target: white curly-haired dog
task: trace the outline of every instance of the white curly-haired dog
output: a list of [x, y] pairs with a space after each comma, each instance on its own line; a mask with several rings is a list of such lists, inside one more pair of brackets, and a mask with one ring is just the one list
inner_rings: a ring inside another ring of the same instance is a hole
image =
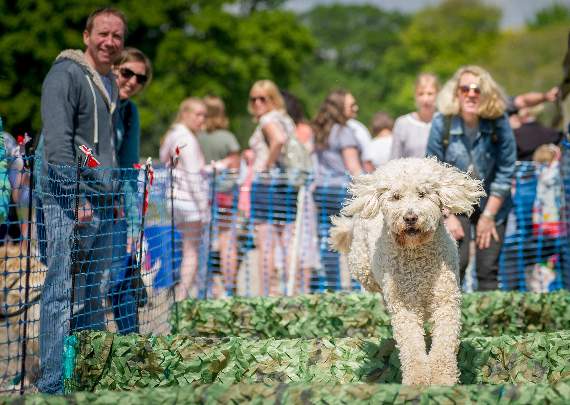
[[[357, 176], [350, 185], [351, 199], [347, 201], [339, 216], [332, 218], [331, 248], [346, 254], [352, 274], [367, 291], [381, 291], [390, 316], [393, 332], [400, 354], [403, 384], [412, 385], [424, 385], [433, 384], [452, 385], [458, 382], [457, 352], [459, 347], [460, 319], [459, 259], [456, 242], [444, 226], [444, 213], [471, 213], [474, 206], [485, 193], [481, 182], [449, 165], [443, 164], [434, 159], [409, 158], [391, 161], [380, 167], [374, 173]], [[426, 351], [424, 321], [432, 322], [432, 342], [429, 355]]]

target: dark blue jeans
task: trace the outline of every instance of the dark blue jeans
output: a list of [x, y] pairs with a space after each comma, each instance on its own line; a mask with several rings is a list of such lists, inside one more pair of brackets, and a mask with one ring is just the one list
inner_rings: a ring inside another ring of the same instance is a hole
[[111, 302], [118, 333], [123, 334], [134, 333], [138, 333], [139, 328], [138, 321], [138, 312], [135, 292], [131, 286], [131, 279], [138, 270], [133, 268], [136, 264], [132, 254], [127, 252], [127, 220], [123, 218], [117, 221], [113, 227], [113, 259], [111, 267], [110, 275], [108, 296]]
[[330, 290], [335, 291], [340, 290], [341, 284], [339, 254], [330, 250], [328, 242], [329, 234], [331, 223], [330, 217], [338, 214], [347, 195], [347, 191], [346, 187], [330, 186], [325, 187], [317, 187], [313, 193], [313, 197], [316, 205], [318, 218], [318, 227], [319, 247], [321, 259], [321, 263], [324, 269], [324, 279], [319, 280], [317, 286], [312, 286], [312, 291], [323, 291]]
[[[59, 394], [63, 392], [63, 352], [64, 340], [71, 332], [85, 329], [104, 330], [105, 320], [103, 302], [104, 294], [101, 287], [104, 272], [110, 267], [112, 250], [113, 207], [103, 207], [93, 208], [93, 219], [89, 222], [77, 226], [78, 237], [76, 263], [73, 263], [74, 235], [75, 223], [71, 209], [65, 209], [55, 202], [44, 202], [43, 208], [47, 241], [47, 261], [48, 269], [42, 292], [39, 342], [40, 346], [40, 377], [36, 385], [40, 392]], [[75, 270], [75, 303], [79, 304], [70, 321], [71, 289], [71, 275]]]

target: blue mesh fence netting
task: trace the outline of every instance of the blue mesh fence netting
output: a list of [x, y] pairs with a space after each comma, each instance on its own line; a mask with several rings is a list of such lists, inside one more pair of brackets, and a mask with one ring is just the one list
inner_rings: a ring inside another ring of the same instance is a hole
[[564, 144], [561, 159], [548, 165], [531, 162], [518, 162], [513, 183], [513, 206], [508, 219], [505, 239], [500, 259], [499, 278], [501, 288], [505, 290], [513, 290], [545, 292], [568, 287], [570, 283], [570, 272], [568, 234], [568, 212], [567, 207], [570, 200], [570, 153]]
[[[327, 242], [331, 215], [338, 213], [347, 194], [346, 185], [320, 178], [318, 184], [311, 176], [286, 173], [219, 172], [187, 173], [175, 168], [110, 169], [97, 167], [52, 165], [20, 157], [11, 160], [4, 177], [5, 215], [1, 226], [0, 313], [0, 391], [9, 392], [57, 383], [61, 374], [64, 338], [72, 331], [84, 329], [105, 329], [121, 333], [131, 332], [164, 334], [169, 332], [168, 316], [172, 304], [187, 297], [216, 298], [231, 296], [282, 295], [361, 289], [351, 277], [344, 257], [329, 250]], [[561, 162], [546, 167], [526, 162], [518, 164], [513, 186], [514, 204], [500, 261], [500, 285], [502, 289], [548, 291], [568, 287], [570, 283], [567, 230], [570, 189], [570, 162], [568, 149], [563, 149]], [[39, 381], [39, 358], [44, 359], [46, 365]]]

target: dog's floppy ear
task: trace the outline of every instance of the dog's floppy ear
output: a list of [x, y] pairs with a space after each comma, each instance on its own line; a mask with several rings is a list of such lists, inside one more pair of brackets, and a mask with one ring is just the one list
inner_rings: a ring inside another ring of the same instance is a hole
[[342, 209], [340, 214], [350, 217], [358, 213], [361, 218], [373, 218], [379, 214], [381, 205], [379, 197], [385, 187], [383, 185], [378, 179], [378, 172], [371, 174], [365, 174], [355, 177], [349, 187], [349, 193], [353, 196]]
[[474, 209], [475, 204], [479, 203], [480, 198], [486, 195], [484, 190], [482, 181], [474, 178], [468, 173], [463, 172], [454, 167], [447, 164], [439, 163], [440, 167], [440, 174], [435, 185], [441, 204], [442, 208], [453, 214], [465, 214], [470, 215]]

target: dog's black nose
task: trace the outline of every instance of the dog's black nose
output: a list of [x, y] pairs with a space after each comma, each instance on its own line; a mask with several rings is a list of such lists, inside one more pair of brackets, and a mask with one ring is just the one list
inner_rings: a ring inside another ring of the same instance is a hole
[[418, 217], [416, 214], [412, 213], [406, 213], [403, 218], [405, 223], [409, 226], [414, 225], [417, 221]]

